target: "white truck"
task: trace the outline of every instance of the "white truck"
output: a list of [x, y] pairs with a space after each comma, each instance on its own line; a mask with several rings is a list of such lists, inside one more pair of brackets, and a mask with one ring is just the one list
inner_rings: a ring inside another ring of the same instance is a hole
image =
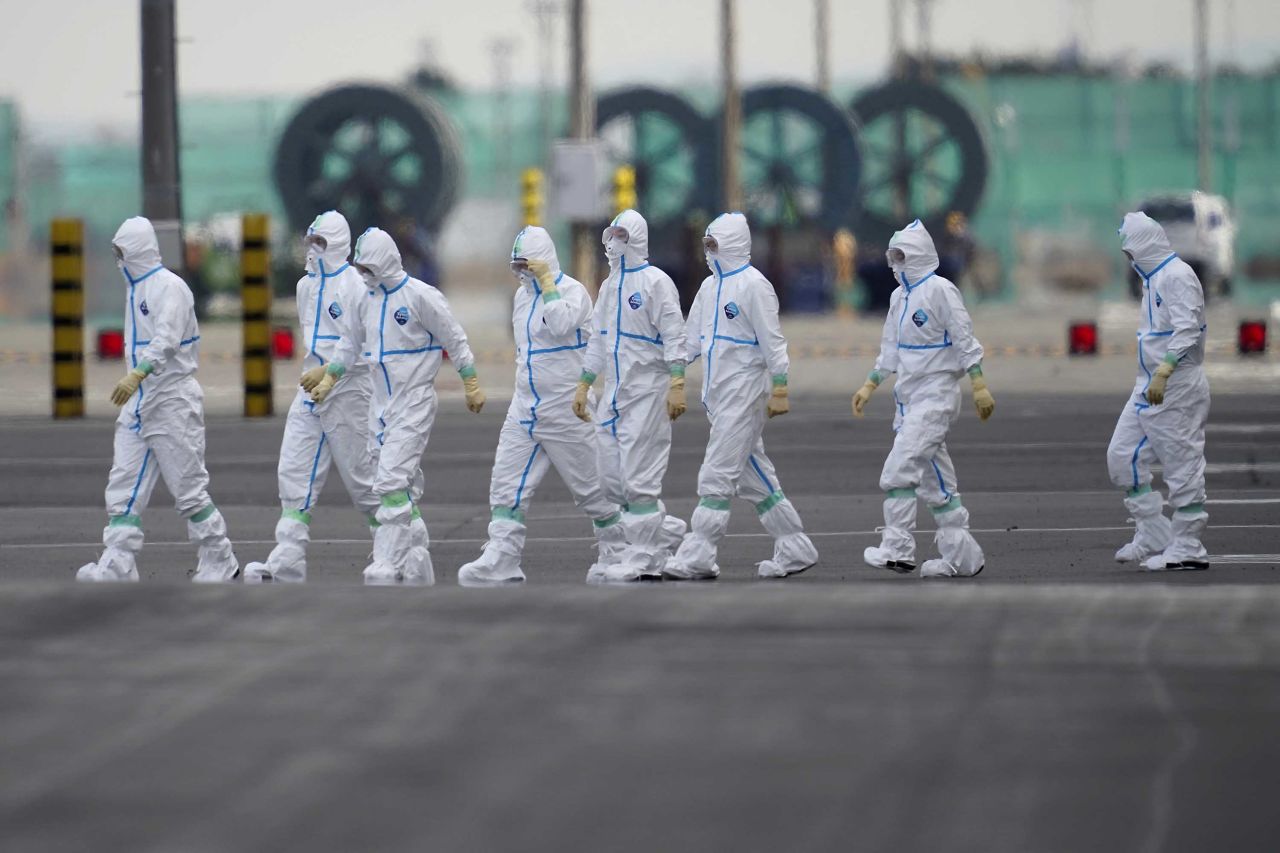
[[[1154, 195], [1140, 202], [1136, 208], [1146, 213], [1163, 226], [1176, 253], [1193, 268], [1203, 285], [1206, 299], [1212, 296], [1229, 297], [1234, 269], [1234, 251], [1236, 227], [1228, 202], [1223, 197], [1196, 191], [1184, 191]], [[1141, 282], [1135, 272], [1130, 279], [1130, 292], [1136, 298], [1141, 298]]]

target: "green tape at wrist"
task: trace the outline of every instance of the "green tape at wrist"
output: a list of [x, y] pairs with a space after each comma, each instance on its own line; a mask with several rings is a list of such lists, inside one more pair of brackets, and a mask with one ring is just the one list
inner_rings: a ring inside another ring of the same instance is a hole
[[788, 384], [788, 378], [787, 374], [778, 374], [772, 376], [772, 385], [775, 387], [786, 387]]
[[459, 369], [458, 372], [459, 376], [464, 379], [474, 378], [477, 374], [474, 365], [469, 365]]
[[151, 362], [144, 360], [138, 362], [134, 370], [139, 372], [146, 376], [151, 374], [154, 370], [154, 366]]
[[686, 365], [682, 362], [674, 362], [669, 365], [669, 372], [672, 377], [685, 377]]
[[346, 370], [345, 366], [336, 362], [331, 362], [326, 368], [326, 373], [335, 377], [336, 378], [340, 378], [345, 374]]
[[884, 376], [880, 371], [874, 369], [868, 374], [867, 381], [878, 387], [884, 380]]
[[588, 385], [593, 384], [597, 378], [596, 374], [586, 370], [583, 370], [580, 377], [579, 381]]
[[974, 365], [967, 370], [968, 374], [971, 378], [975, 378], [983, 376], [983, 371], [980, 363]]
[[562, 297], [558, 290], [554, 285], [550, 285], [542, 292], [542, 300], [544, 304], [547, 304], [562, 299]]
[[1173, 367], [1176, 367], [1180, 360], [1180, 357], [1176, 354], [1172, 352], [1169, 352], [1164, 356], [1163, 361]]

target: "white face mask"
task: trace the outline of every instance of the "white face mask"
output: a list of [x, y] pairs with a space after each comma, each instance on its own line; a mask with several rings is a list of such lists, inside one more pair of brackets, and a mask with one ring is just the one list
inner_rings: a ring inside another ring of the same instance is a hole
[[616, 237], [610, 237], [605, 244], [605, 254], [611, 263], [615, 262], [622, 258], [625, 253], [627, 246], [626, 242]]
[[902, 272], [905, 268], [906, 261], [904, 252], [899, 249], [890, 249], [886, 254], [887, 261], [892, 270], [896, 273]]
[[319, 250], [313, 246], [309, 246], [306, 254], [305, 267], [306, 272], [315, 275], [318, 270], [318, 266], [317, 261], [319, 257]]

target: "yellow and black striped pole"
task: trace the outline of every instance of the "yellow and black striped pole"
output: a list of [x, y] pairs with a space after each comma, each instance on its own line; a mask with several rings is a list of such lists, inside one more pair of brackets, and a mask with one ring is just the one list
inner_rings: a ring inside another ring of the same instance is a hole
[[53, 355], [53, 418], [84, 417], [84, 382], [83, 335], [84, 302], [83, 223], [78, 219], [54, 219], [51, 225], [52, 285], [51, 311]]
[[245, 417], [265, 417], [273, 414], [272, 363], [270, 345], [270, 314], [271, 294], [269, 276], [269, 254], [268, 241], [269, 219], [266, 214], [245, 214], [242, 219], [242, 251], [241, 255], [244, 401]]

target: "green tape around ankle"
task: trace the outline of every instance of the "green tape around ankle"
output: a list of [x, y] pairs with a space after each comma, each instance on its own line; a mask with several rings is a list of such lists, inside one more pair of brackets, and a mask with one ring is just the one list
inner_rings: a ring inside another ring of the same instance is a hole
[[118, 515], [109, 517], [108, 526], [112, 527], [127, 526], [135, 527], [140, 529], [142, 526], [141, 518], [137, 515]]
[[729, 511], [732, 503], [729, 499], [710, 497], [702, 497], [699, 501], [699, 507], [720, 511]]
[[1150, 484], [1147, 484], [1133, 489], [1128, 490], [1126, 493], [1126, 497], [1132, 498], [1141, 496], [1152, 492], [1152, 488]]
[[491, 520], [498, 521], [510, 521], [521, 524], [525, 523], [525, 513], [521, 510], [515, 508], [499, 507], [491, 507]]
[[281, 518], [297, 521], [308, 526], [311, 522], [311, 515], [305, 511], [290, 509], [283, 509], [281, 513]]
[[786, 498], [781, 490], [776, 490], [755, 506], [758, 515], [762, 516]]
[[962, 504], [959, 496], [954, 496], [946, 503], [937, 507], [930, 507], [930, 511], [936, 516], [961, 508]]
[[917, 496], [915, 488], [897, 488], [887, 490], [886, 494], [887, 498], [892, 499], [910, 498], [913, 499]]
[[602, 519], [593, 519], [593, 526], [597, 529], [604, 529], [613, 526], [621, 521], [621, 513], [616, 512], [611, 515]]
[[397, 492], [380, 497], [382, 507], [396, 508], [401, 507], [410, 503], [410, 497], [408, 492]]
[[205, 521], [213, 515], [217, 510], [216, 506], [211, 504], [192, 515], [188, 520], [194, 523], [200, 523]]
[[659, 503], [656, 501], [649, 502], [633, 503], [628, 504], [626, 511], [631, 514], [636, 515], [647, 515], [659, 512]]
[[1199, 514], [1204, 512], [1204, 503], [1196, 503], [1176, 508], [1174, 512], [1188, 514]]

